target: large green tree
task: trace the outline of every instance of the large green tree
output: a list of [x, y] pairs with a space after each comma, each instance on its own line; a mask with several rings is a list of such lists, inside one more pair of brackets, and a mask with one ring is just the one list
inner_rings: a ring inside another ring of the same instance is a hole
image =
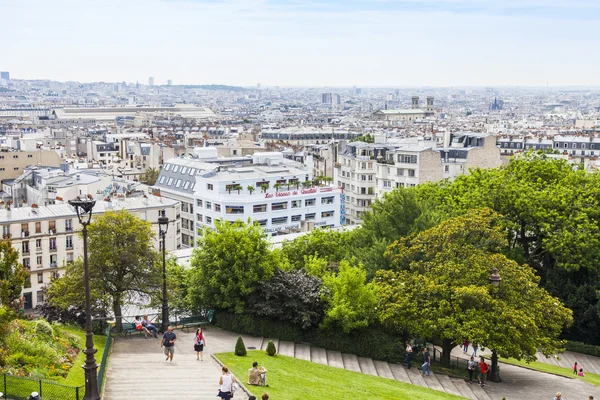
[[240, 220], [232, 223], [226, 221], [216, 220], [214, 230], [207, 227], [203, 229], [197, 246], [194, 250], [191, 261], [192, 270], [190, 278], [189, 296], [191, 305], [196, 308], [210, 307], [224, 309], [240, 313], [244, 310], [246, 297], [255, 291], [259, 282], [266, 280], [273, 276], [278, 262], [277, 253], [270, 251], [266, 236], [261, 226], [250, 221], [246, 223]]
[[28, 273], [19, 262], [19, 252], [13, 248], [10, 240], [0, 240], [0, 306], [5, 305], [3, 306], [11, 307], [13, 301], [19, 299], [22, 290]]
[[[160, 285], [161, 277], [160, 260], [153, 244], [154, 234], [150, 222], [142, 220], [135, 215], [124, 210], [107, 212], [94, 218], [88, 228], [89, 269], [92, 300], [97, 305], [109, 304], [117, 322], [117, 329], [121, 328], [122, 306], [136, 295], [148, 296]], [[65, 275], [52, 283], [48, 293], [57, 306], [65, 306], [81, 297], [83, 282], [83, 262], [79, 260], [66, 269]]]
[[[529, 265], [517, 263], [501, 253], [506, 247], [506, 235], [501, 216], [488, 209], [470, 210], [465, 215], [448, 220], [426, 231], [400, 239], [389, 248], [388, 256], [393, 260], [393, 271], [378, 271], [376, 281], [381, 293], [380, 318], [383, 323], [400, 331], [425, 337], [443, 348], [443, 359], [448, 363], [452, 347], [466, 338], [494, 350], [501, 356], [532, 360], [539, 349], [549, 355], [561, 348], [558, 336], [572, 321], [571, 311], [539, 285], [539, 279]], [[488, 281], [494, 267], [503, 279], [496, 288]]]

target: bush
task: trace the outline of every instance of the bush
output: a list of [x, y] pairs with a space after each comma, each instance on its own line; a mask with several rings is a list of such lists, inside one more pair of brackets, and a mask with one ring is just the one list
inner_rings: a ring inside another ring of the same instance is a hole
[[267, 345], [266, 352], [268, 356], [275, 356], [276, 352], [276, 348], [274, 343], [273, 340], [269, 340], [268, 344]]
[[240, 356], [245, 356], [247, 355], [247, 351], [245, 345], [241, 336], [239, 336], [236, 343], [235, 348], [235, 355]]
[[566, 350], [579, 353], [595, 356], [600, 356], [600, 346], [591, 345], [580, 342], [574, 341], [566, 341]]
[[43, 320], [38, 320], [35, 325], [35, 329], [36, 333], [40, 336], [47, 336], [50, 338], [54, 337], [53, 336], [53, 330], [51, 326], [47, 321]]
[[247, 315], [235, 315], [219, 309], [215, 314], [213, 324], [222, 329], [255, 336], [279, 338], [281, 340], [292, 341], [297, 343], [304, 342], [327, 349], [390, 362], [402, 362], [404, 355], [404, 347], [402, 338], [394, 334], [387, 332], [380, 327], [375, 326], [368, 329], [354, 331], [349, 334], [333, 329], [320, 329], [316, 328], [305, 330], [286, 322], [281, 322], [266, 318]]

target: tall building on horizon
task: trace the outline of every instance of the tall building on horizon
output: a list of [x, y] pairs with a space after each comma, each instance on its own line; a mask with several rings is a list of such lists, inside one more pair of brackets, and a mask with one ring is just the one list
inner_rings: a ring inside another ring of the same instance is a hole
[[10, 80], [10, 73], [7, 71], [3, 71], [1, 72], [0, 73], [0, 79], [6, 80]]
[[172, 86], [172, 80], [170, 79], [168, 79], [167, 84], [168, 86]]
[[154, 86], [154, 77], [149, 77], [149, 86]]

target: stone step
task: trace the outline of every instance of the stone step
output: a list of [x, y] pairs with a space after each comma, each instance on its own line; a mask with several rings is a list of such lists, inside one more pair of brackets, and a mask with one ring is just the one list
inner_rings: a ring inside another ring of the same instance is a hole
[[443, 386], [445, 392], [456, 395], [461, 396], [461, 394], [452, 381], [449, 376], [443, 375], [438, 375], [440, 374], [437, 375], [439, 383]]
[[405, 370], [412, 384], [424, 387], [428, 387], [422, 375], [421, 374], [420, 369], [414, 366], [410, 368], [411, 369], [407, 368]]
[[[247, 349], [253, 350], [258, 349], [260, 349], [262, 344], [262, 339], [263, 338], [246, 335], [242, 334], [244, 335], [241, 335], [245, 345]], [[207, 340], [208, 342], [208, 337]], [[254, 349], [249, 349], [252, 348]]]
[[390, 367], [388, 363], [384, 361], [380, 361], [374, 360], [373, 362], [376, 369], [377, 373], [378, 376], [390, 379], [395, 379]]
[[471, 384], [467, 384], [464, 379], [458, 378], [451, 378], [451, 380], [462, 396], [468, 398], [472, 400], [477, 400], [476, 396], [474, 394], [471, 390], [470, 388]]
[[378, 375], [373, 361], [371, 358], [359, 357], [358, 356], [358, 360], [362, 373], [376, 376]]
[[439, 381], [437, 375], [432, 372], [430, 376], [423, 377], [428, 387], [434, 390], [445, 392], [444, 388], [443, 387]]
[[590, 356], [583, 354], [579, 354], [575, 355], [574, 353], [569, 353], [579, 360], [579, 362], [584, 370], [584, 372], [600, 373], [600, 364], [598, 358]]
[[357, 356], [353, 354], [349, 354], [343, 353], [342, 355], [344, 368], [347, 370], [358, 372], [362, 372], [360, 368], [360, 365]]
[[344, 369], [344, 365], [343, 358], [341, 352], [338, 351], [326, 350], [326, 354], [329, 367], [330, 366]]
[[538, 361], [548, 364], [556, 366], [560, 366], [558, 361], [555, 356], [552, 356], [548, 358], [539, 351], [536, 354], [537, 359], [538, 357]]
[[317, 363], [325, 365], [328, 365], [327, 352], [324, 348], [316, 347], [311, 346], [310, 350], [311, 352], [311, 361]]
[[279, 354], [286, 356], [293, 357], [295, 356], [295, 347], [293, 342], [289, 341], [280, 341], [278, 350]]
[[470, 385], [469, 385], [472, 392], [475, 396], [477, 400], [491, 400], [491, 398], [484, 389], [480, 387], [480, 385], [476, 382]]
[[295, 345], [295, 358], [302, 359], [300, 360], [310, 361], [311, 356], [310, 345], [303, 343], [298, 343], [296, 344]]
[[405, 369], [402, 365], [391, 363], [389, 365], [394, 377], [397, 381], [408, 383], [412, 383], [411, 382]]

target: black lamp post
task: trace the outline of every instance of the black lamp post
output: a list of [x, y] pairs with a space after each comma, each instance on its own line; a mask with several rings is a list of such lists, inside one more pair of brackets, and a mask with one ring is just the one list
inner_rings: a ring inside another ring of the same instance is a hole
[[166, 276], [166, 235], [168, 228], [169, 221], [164, 209], [161, 212], [161, 216], [158, 217], [159, 230], [159, 234], [161, 238], [162, 242], [163, 270], [163, 282], [162, 305], [162, 320], [160, 330], [162, 333], [166, 332], [169, 325], [169, 319]]
[[85, 381], [85, 393], [84, 400], [96, 400], [100, 399], [98, 388], [97, 373], [97, 366], [94, 355], [98, 351], [94, 348], [91, 315], [89, 272], [88, 261], [87, 238], [88, 237], [87, 228], [91, 221], [92, 213], [96, 201], [91, 198], [80, 198], [79, 195], [76, 199], [68, 202], [75, 208], [80, 223], [83, 227], [82, 231], [83, 235], [84, 269], [85, 295], [86, 325], [86, 348], [84, 351], [86, 358], [84, 367]]
[[[491, 367], [488, 379], [493, 382], [502, 382], [499, 374], [498, 365], [498, 357], [496, 352], [493, 348], [492, 350]], [[497, 268], [494, 268], [491, 275], [489, 279], [492, 284], [496, 287], [498, 287], [502, 279], [499, 274]]]

